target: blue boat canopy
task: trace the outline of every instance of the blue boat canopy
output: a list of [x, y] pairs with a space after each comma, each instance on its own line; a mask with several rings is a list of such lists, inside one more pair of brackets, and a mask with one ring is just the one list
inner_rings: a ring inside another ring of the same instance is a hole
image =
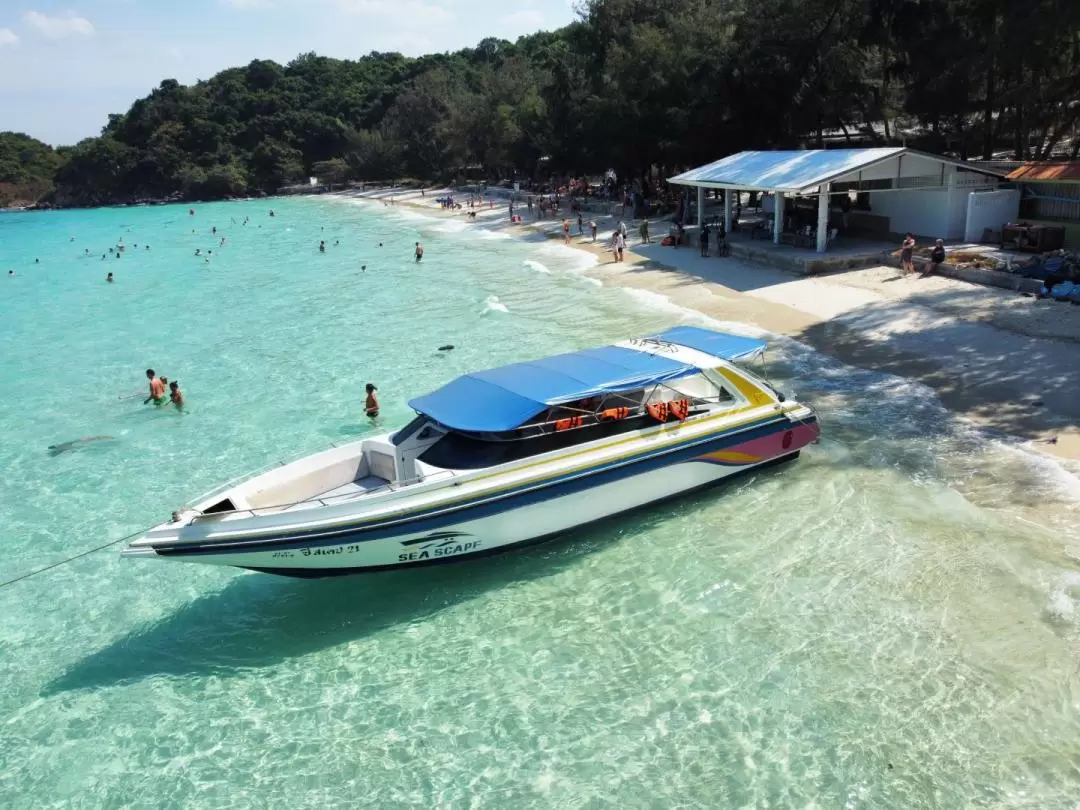
[[[431, 393], [410, 401], [410, 407], [451, 429], [475, 432], [499, 432], [513, 430], [553, 406], [594, 396], [643, 388], [697, 374], [701, 370], [696, 366], [644, 350], [609, 345], [463, 375]], [[747, 356], [765, 348], [764, 342], [693, 327], [677, 327], [647, 340], [674, 343], [728, 359]]]
[[765, 350], [768, 344], [764, 341], [692, 326], [677, 326], [649, 339], [675, 344], [697, 350], [724, 359], [733, 361], [754, 355]]

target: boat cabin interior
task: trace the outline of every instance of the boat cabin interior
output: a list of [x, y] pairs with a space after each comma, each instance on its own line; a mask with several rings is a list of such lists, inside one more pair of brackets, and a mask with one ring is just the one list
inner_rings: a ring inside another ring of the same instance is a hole
[[655, 426], [658, 421], [679, 421], [736, 407], [746, 401], [724, 378], [706, 370], [699, 374], [664, 383], [623, 391], [613, 391], [552, 405], [511, 430], [487, 432], [451, 430], [422, 413], [391, 436], [363, 440], [288, 464], [242, 483], [199, 510], [203, 515], [243, 510], [284, 511], [331, 504], [380, 491], [395, 489], [463, 471], [495, 466]]

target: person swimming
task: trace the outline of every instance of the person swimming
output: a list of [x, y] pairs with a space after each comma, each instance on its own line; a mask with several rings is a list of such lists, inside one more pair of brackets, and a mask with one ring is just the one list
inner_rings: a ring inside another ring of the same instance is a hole
[[162, 380], [156, 376], [156, 372], [152, 368], [146, 370], [146, 376], [149, 382], [149, 396], [144, 400], [144, 404], [148, 404], [152, 401], [157, 405], [164, 404], [166, 397], [165, 390], [165, 384]]
[[106, 281], [109, 283], [113, 283], [114, 281], [114, 277], [112, 272], [110, 270], [107, 275]]
[[424, 248], [420, 242], [415, 242], [415, 261], [418, 263], [422, 261], [424, 253]]
[[361, 267], [361, 271], [364, 272], [366, 272], [366, 265], [362, 265]]
[[367, 383], [366, 386], [365, 415], [373, 419], [377, 417], [379, 413], [379, 403], [376, 395], [377, 387], [371, 383]]
[[322, 253], [326, 253], [326, 245], [325, 241], [320, 241], [319, 247], [319, 251]]
[[183, 408], [184, 402], [183, 395], [179, 388], [177, 381], [173, 381], [169, 383], [170, 395], [170, 401], [179, 409]]

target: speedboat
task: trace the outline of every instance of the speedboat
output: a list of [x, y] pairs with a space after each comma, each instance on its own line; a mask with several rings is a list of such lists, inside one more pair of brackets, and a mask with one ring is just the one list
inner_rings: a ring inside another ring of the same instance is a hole
[[738, 362], [763, 354], [767, 344], [758, 340], [690, 326], [679, 326], [657, 335], [464, 375], [409, 403], [417, 417], [397, 431], [335, 447], [218, 489], [131, 542], [121, 554], [237, 567], [288, 576], [317, 577], [457, 561], [514, 548], [715, 483], [737, 473], [796, 458], [802, 448], [818, 439], [819, 427], [814, 409], [789, 399]]

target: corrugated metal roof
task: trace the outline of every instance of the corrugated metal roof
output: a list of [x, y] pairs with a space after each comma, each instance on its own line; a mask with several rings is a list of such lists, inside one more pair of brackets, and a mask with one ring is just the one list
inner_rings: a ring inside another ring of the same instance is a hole
[[1038, 182], [1067, 183], [1080, 183], [1080, 161], [1046, 163], [1042, 162], [1030, 162], [1022, 165], [1007, 176], [1008, 181]]
[[889, 159], [908, 151], [903, 147], [880, 148], [772, 151], [747, 151], [738, 153], [671, 178], [669, 182], [686, 185], [698, 183], [720, 184], [734, 188], [797, 191], [813, 188], [832, 179]]

